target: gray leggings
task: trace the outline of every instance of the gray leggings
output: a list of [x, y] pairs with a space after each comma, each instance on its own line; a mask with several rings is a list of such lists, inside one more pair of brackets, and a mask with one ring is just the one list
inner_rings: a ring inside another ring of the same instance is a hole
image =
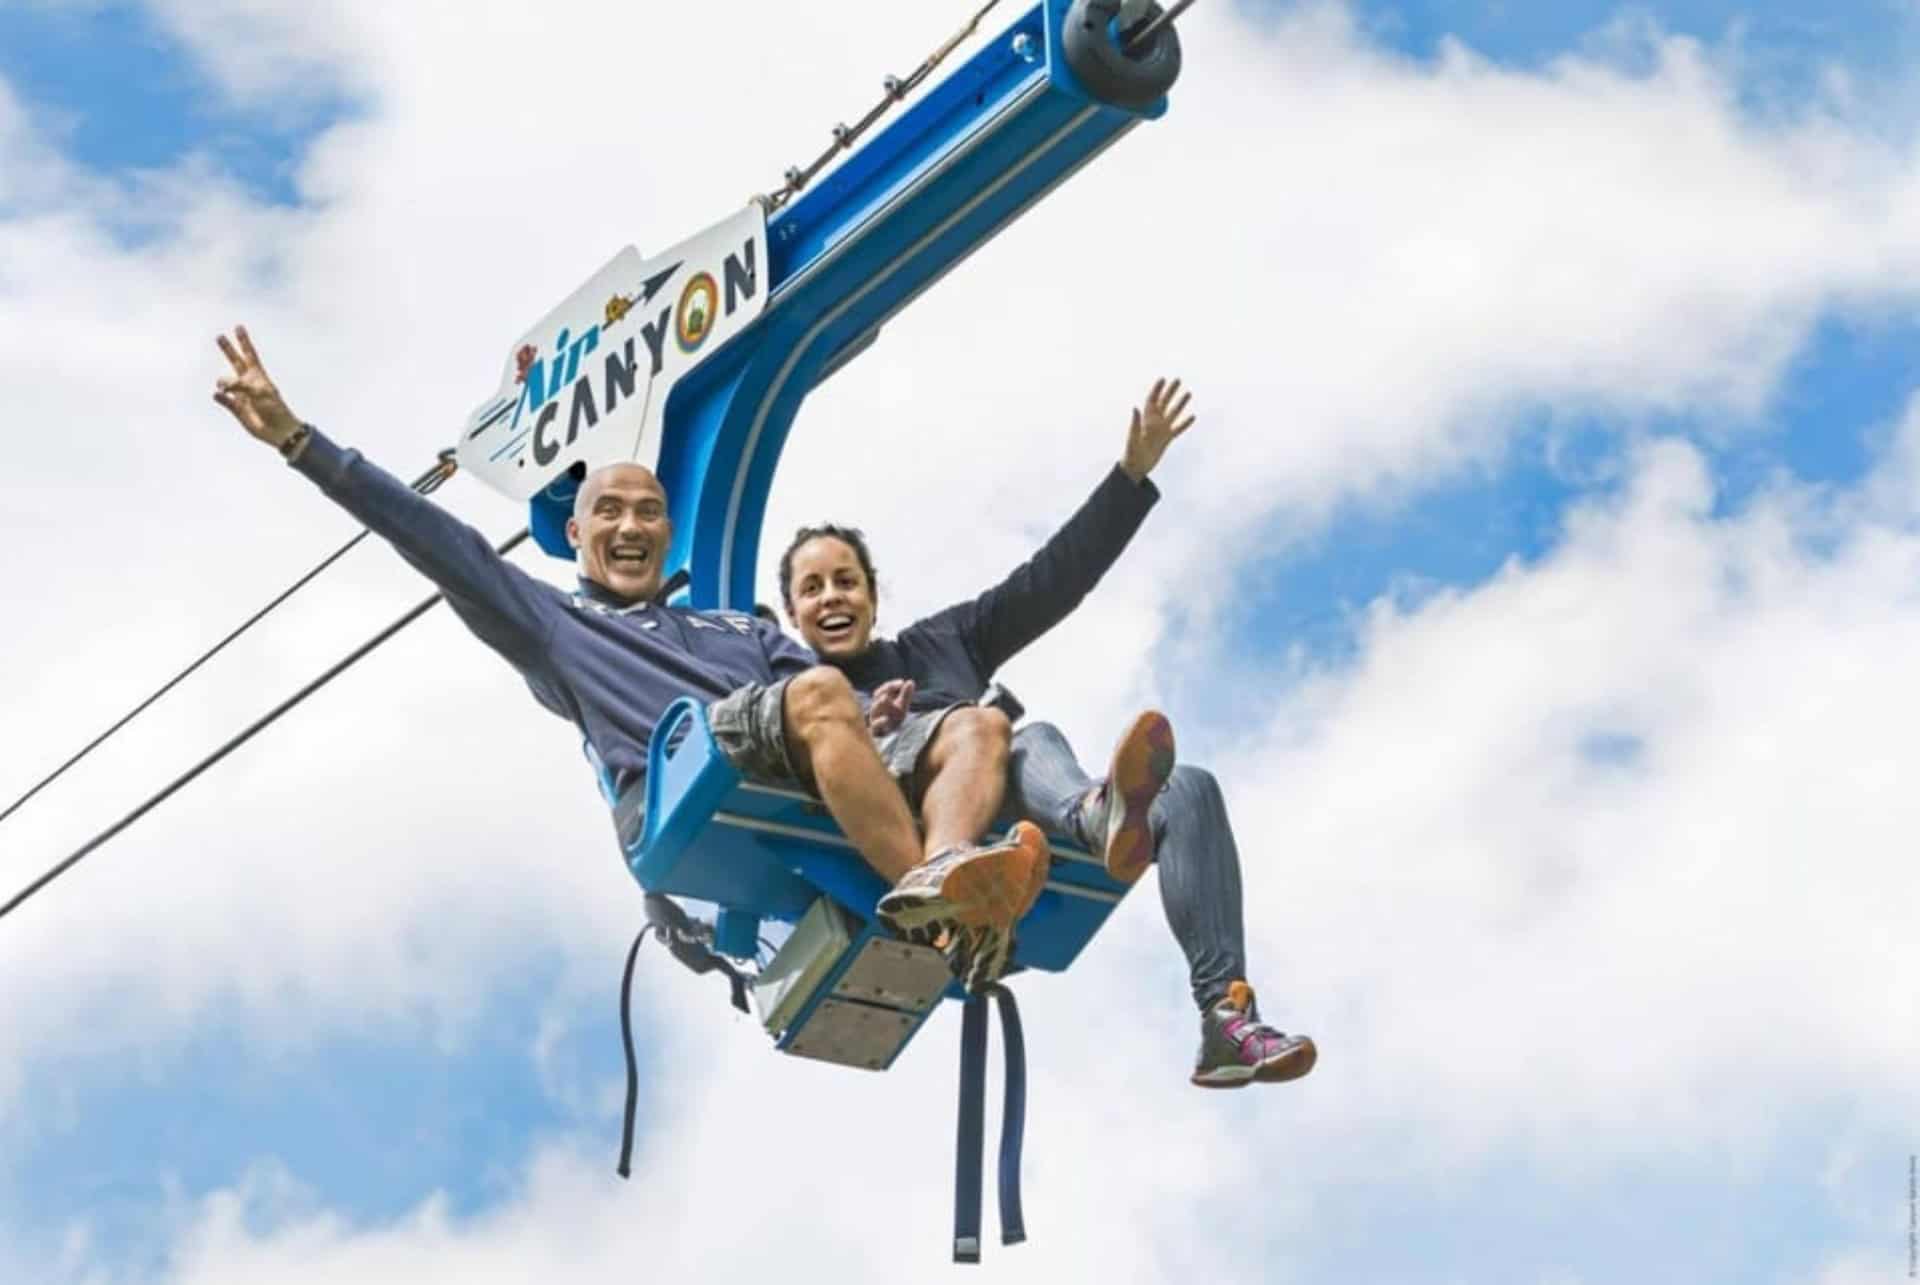
[[[1211, 772], [1183, 764], [1176, 767], [1166, 789], [1152, 805], [1150, 819], [1154, 834], [1161, 895], [1168, 924], [1188, 959], [1194, 1000], [1203, 1012], [1227, 991], [1230, 982], [1246, 977], [1242, 892], [1239, 857], [1221, 789]], [[1010, 802], [1019, 813], [1053, 832], [1075, 834], [1069, 823], [1069, 808], [1094, 784], [1081, 767], [1064, 735], [1050, 723], [1031, 723], [1014, 732], [1010, 769]]]

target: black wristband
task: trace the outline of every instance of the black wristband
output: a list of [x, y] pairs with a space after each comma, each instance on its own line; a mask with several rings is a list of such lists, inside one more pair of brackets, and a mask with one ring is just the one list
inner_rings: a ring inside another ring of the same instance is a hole
[[287, 462], [291, 463], [295, 461], [306, 445], [313, 431], [309, 425], [302, 423], [299, 428], [283, 442], [277, 448]]

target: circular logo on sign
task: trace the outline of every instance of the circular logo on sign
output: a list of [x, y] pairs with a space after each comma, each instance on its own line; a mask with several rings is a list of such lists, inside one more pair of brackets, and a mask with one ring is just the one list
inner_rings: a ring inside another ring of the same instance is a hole
[[710, 332], [717, 317], [718, 305], [718, 289], [713, 277], [703, 272], [695, 275], [684, 288], [676, 309], [676, 337], [679, 348], [684, 352], [691, 353], [700, 347]]

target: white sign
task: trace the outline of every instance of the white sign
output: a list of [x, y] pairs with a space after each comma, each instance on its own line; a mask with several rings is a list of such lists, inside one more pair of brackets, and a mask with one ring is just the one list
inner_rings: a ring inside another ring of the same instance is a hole
[[508, 356], [499, 392], [471, 415], [456, 451], [460, 467], [514, 499], [527, 500], [578, 462], [591, 469], [629, 460], [652, 468], [658, 460], [662, 417], [673, 383], [747, 326], [763, 311], [768, 286], [764, 211], [756, 204], [648, 261], [629, 246], [516, 343]]

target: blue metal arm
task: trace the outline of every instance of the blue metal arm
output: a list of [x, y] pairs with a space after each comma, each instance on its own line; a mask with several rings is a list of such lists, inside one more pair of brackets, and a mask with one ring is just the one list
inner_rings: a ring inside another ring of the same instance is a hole
[[[1063, 51], [1062, 23], [1071, 0], [1037, 3], [813, 188], [776, 214], [768, 226], [769, 309], [750, 330], [674, 386], [667, 406], [658, 472], [671, 500], [676, 533], [668, 564], [688, 568], [694, 604], [751, 609], [761, 524], [776, 465], [798, 407], [808, 391], [870, 343], [888, 318], [1134, 125], [1165, 112], [1164, 98], [1136, 111], [1098, 101], [1072, 72]], [[534, 506], [566, 502], [544, 494]]]

